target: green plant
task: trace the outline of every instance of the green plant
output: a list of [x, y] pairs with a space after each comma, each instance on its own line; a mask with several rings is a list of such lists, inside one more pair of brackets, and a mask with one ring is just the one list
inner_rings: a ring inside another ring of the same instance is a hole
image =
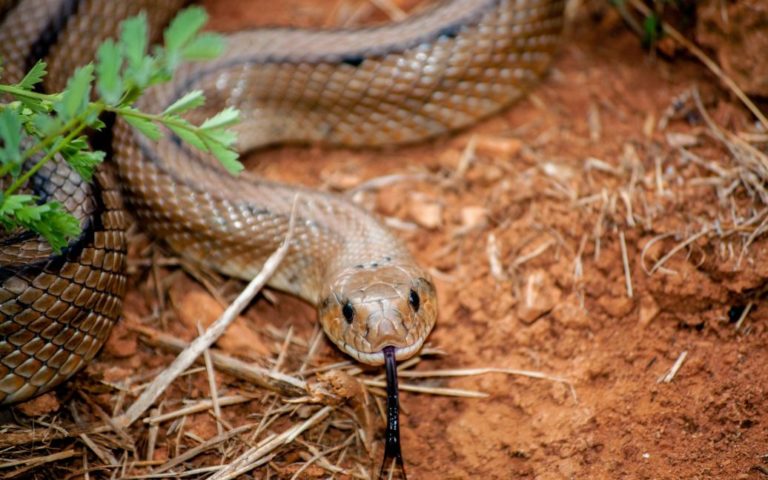
[[[46, 162], [63, 159], [86, 180], [90, 180], [95, 167], [103, 161], [105, 154], [90, 147], [84, 133], [86, 129], [103, 129], [104, 125], [99, 118], [103, 112], [111, 112], [121, 117], [149, 138], [156, 140], [162, 135], [158, 125], [164, 125], [189, 144], [218, 158], [226, 169], [234, 174], [243, 169], [232, 147], [236, 138], [228, 128], [238, 120], [239, 112], [232, 108], [227, 108], [196, 126], [181, 117], [183, 113], [200, 106], [205, 102], [203, 93], [198, 90], [187, 93], [159, 114], [151, 114], [140, 111], [132, 106], [147, 88], [170, 80], [175, 70], [181, 62], [212, 59], [221, 54], [224, 48], [224, 41], [219, 35], [199, 31], [208, 18], [203, 9], [193, 7], [180, 12], [164, 32], [164, 45], [148, 53], [148, 29], [145, 15], [141, 14], [122, 22], [118, 40], [106, 40], [98, 49], [96, 61], [76, 70], [68, 81], [64, 90], [58, 93], [40, 93], [34, 90], [46, 75], [46, 64], [40, 60], [16, 85], [0, 84], [0, 90], [10, 101], [0, 103], [0, 176], [7, 186], [0, 194], [0, 223], [8, 231], [24, 228], [41, 234], [57, 252], [81, 232], [78, 221], [54, 201], [44, 203], [34, 196], [18, 192]], [[95, 99], [91, 100], [95, 80]]]

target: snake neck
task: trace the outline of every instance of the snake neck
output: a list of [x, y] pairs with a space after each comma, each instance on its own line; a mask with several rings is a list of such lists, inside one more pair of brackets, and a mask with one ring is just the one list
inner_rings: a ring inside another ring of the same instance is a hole
[[236, 177], [230, 176], [216, 164], [187, 150], [175, 141], [162, 141], [158, 144], [151, 143], [122, 122], [117, 123], [115, 144], [120, 175], [128, 189], [132, 210], [153, 233], [187, 258], [231, 276], [248, 280], [258, 274], [267, 258], [280, 246], [288, 231], [294, 200], [298, 194], [293, 239], [286, 257], [269, 282], [270, 286], [288, 292], [316, 305], [327, 289], [345, 270], [358, 265], [373, 265], [387, 261], [413, 263], [413, 259], [401, 242], [372, 215], [342, 196], [268, 181], [246, 173]]

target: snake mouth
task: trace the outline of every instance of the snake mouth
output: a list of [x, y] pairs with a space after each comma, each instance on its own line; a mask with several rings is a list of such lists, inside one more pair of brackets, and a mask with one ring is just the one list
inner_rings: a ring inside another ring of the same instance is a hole
[[[375, 352], [362, 352], [351, 346], [347, 346], [347, 353], [360, 362], [371, 365], [383, 365], [385, 362], [384, 347], [382, 350]], [[413, 344], [402, 347], [395, 347], [395, 357], [397, 361], [402, 361], [410, 358], [419, 352], [424, 342], [424, 339], [419, 339]]]

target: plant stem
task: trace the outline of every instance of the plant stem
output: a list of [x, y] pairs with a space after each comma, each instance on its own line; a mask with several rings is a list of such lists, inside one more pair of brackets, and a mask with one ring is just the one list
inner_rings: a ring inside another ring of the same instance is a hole
[[[81, 118], [72, 118], [69, 122], [53, 133], [40, 140], [24, 152], [20, 161], [19, 164], [22, 164], [43, 149], [52, 143], [58, 138], [77, 126], [82, 120]], [[13, 163], [11, 163], [0, 166], [0, 177], [8, 174], [17, 164]]]
[[197, 127], [185, 121], [172, 118], [161, 115], [147, 113], [127, 107], [115, 107], [106, 105], [103, 110], [115, 113], [121, 116], [127, 116], [139, 118], [167, 125], [170, 125], [192, 131], [196, 131]]
[[11, 95], [15, 97], [21, 97], [39, 100], [48, 101], [53, 101], [57, 99], [59, 95], [46, 94], [27, 90], [11, 85], [0, 85], [0, 93], [6, 93]]
[[[40, 170], [40, 168], [57, 154], [89, 125], [81, 119], [77, 119], [78, 123], [61, 141], [55, 148], [47, 152], [45, 156], [35, 163], [35, 165], [17, 179], [14, 182], [4, 193], [7, 197], [20, 188], [35, 174]], [[47, 138], [55, 139], [54, 135]]]

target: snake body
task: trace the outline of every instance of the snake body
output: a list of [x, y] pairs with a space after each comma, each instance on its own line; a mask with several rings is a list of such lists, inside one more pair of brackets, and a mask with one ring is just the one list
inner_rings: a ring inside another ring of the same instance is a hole
[[[125, 218], [122, 195], [143, 226], [186, 258], [239, 278], [250, 279], [284, 238], [295, 193], [301, 192], [294, 237], [287, 257], [269, 283], [317, 306], [319, 320], [332, 342], [363, 363], [382, 364], [384, 346], [395, 346], [398, 360], [416, 354], [434, 325], [438, 309], [432, 282], [401, 242], [372, 215], [341, 196], [275, 183], [246, 174], [232, 178], [210, 157], [185, 147], [171, 132], [154, 143], [118, 119], [115, 126], [113, 144], [118, 183], [103, 169], [89, 185], [60, 161], [39, 173], [28, 188], [43, 198], [56, 198], [80, 219], [84, 233], [58, 255], [39, 239], [24, 232], [5, 233], [0, 243], [0, 404], [16, 402], [55, 387], [94, 357], [120, 313], [125, 284]], [[259, 29], [230, 35], [226, 54], [215, 61], [184, 67], [170, 84], [151, 89], [138, 103], [138, 109], [159, 112], [189, 90], [202, 89], [208, 98], [205, 108], [190, 118], [197, 121], [226, 106], [237, 106], [245, 116], [238, 126], [238, 149], [245, 151], [278, 142], [316, 142], [357, 147], [409, 143], [464, 127], [507, 106], [537, 82], [551, 62], [562, 25], [563, 0], [450, 0], [398, 23], [352, 30]], [[91, 59], [99, 43], [115, 33], [120, 20], [145, 9], [153, 31], [159, 30], [185, 0], [140, 0], [115, 2], [98, 0], [0, 0], [0, 54], [5, 60], [4, 82], [18, 81], [36, 57], [49, 59], [49, 90], [61, 89], [73, 68]]]

